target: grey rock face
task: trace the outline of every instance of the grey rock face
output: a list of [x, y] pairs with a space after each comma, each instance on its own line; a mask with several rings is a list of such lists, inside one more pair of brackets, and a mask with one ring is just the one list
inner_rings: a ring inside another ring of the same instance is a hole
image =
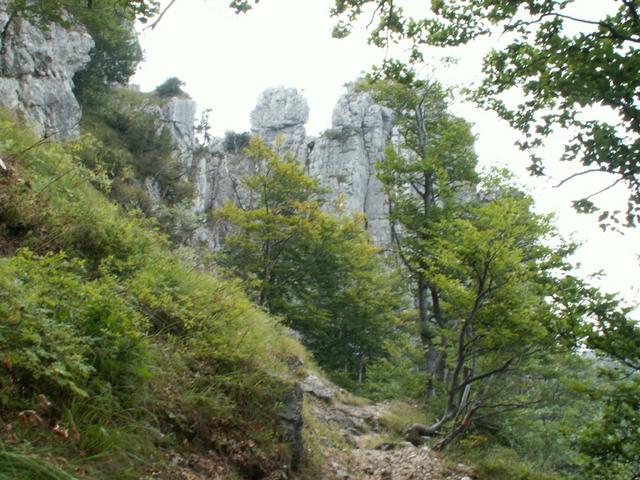
[[349, 87], [347, 93], [340, 98], [333, 113], [332, 128], [326, 131], [318, 138], [305, 137], [304, 124], [307, 120], [309, 111], [306, 101], [297, 90], [290, 88], [269, 89], [262, 94], [251, 116], [253, 132], [262, 137], [271, 145], [276, 145], [276, 138], [281, 137], [280, 153], [288, 152], [304, 164], [310, 176], [319, 180], [321, 185], [328, 188], [327, 200], [330, 209], [342, 209], [348, 214], [364, 214], [367, 229], [375, 243], [381, 246], [391, 241], [391, 229], [388, 219], [388, 203], [375, 171], [376, 163], [383, 159], [385, 144], [392, 139], [393, 128], [391, 111], [376, 104], [369, 94]]
[[334, 393], [332, 389], [323, 382], [317, 375], [313, 374], [309, 374], [305, 379], [302, 385], [302, 391], [306, 393], [310, 393], [320, 399], [327, 401], [331, 401], [334, 397]]
[[196, 147], [195, 132], [194, 128], [197, 106], [196, 102], [187, 97], [174, 97], [160, 105], [160, 114], [164, 123], [170, 131], [177, 144], [181, 157], [188, 168], [192, 167], [194, 152]]
[[[388, 244], [391, 239], [391, 228], [388, 219], [388, 202], [376, 174], [376, 163], [383, 160], [385, 144], [393, 138], [392, 114], [389, 110], [376, 104], [368, 93], [358, 92], [351, 88], [339, 100], [333, 114], [332, 127], [317, 138], [307, 138], [304, 125], [308, 118], [309, 109], [306, 101], [298, 91], [292, 88], [267, 89], [260, 97], [251, 115], [252, 130], [273, 146], [277, 146], [281, 153], [291, 153], [304, 165], [308, 173], [329, 189], [327, 209], [341, 209], [348, 214], [363, 214], [370, 236], [378, 246]], [[191, 99], [175, 97], [156, 108], [176, 140], [182, 160], [190, 171], [197, 193], [192, 208], [192, 213], [201, 214], [220, 207], [229, 200], [242, 206], [246, 201], [247, 195], [241, 179], [255, 172], [256, 167], [251, 160], [238, 153], [225, 151], [223, 139], [213, 139], [209, 144], [207, 154], [194, 157], [195, 144], [194, 127], [196, 105]], [[212, 227], [204, 225], [194, 233], [194, 242], [216, 248], [223, 233]]]
[[294, 88], [280, 88], [267, 89], [260, 95], [256, 107], [251, 113], [251, 126], [252, 132], [260, 136], [272, 145], [276, 145], [276, 139], [281, 136], [282, 144], [278, 145], [280, 153], [289, 152], [302, 161], [306, 154], [306, 131], [304, 126], [308, 119], [309, 113], [309, 108], [305, 98]]
[[78, 126], [81, 116], [80, 107], [73, 94], [73, 76], [90, 61], [89, 53], [95, 44], [88, 33], [82, 29], [67, 30], [53, 23], [45, 31], [20, 18], [10, 16], [7, 11], [5, 0], [0, 0], [0, 104], [4, 107], [23, 115], [26, 121], [32, 124], [39, 135], [58, 135], [62, 137], [74, 137], [78, 132]]
[[388, 203], [381, 184], [376, 175], [376, 164], [383, 160], [385, 144], [392, 138], [392, 115], [389, 110], [376, 104], [367, 92], [358, 92], [350, 88], [348, 92], [340, 98], [333, 114], [332, 128], [326, 131], [317, 139], [307, 161], [310, 175], [319, 179], [322, 185], [329, 188], [330, 192], [328, 196], [330, 203], [341, 205], [347, 213], [362, 213], [365, 218], [367, 229], [376, 244], [381, 245], [389, 243], [391, 239], [391, 229], [388, 219]]
[[304, 424], [302, 415], [303, 407], [303, 390], [297, 381], [284, 400], [284, 409], [279, 413], [280, 425], [280, 430], [286, 442], [290, 444], [292, 453], [291, 468], [295, 471], [299, 469], [305, 451], [304, 446], [303, 432], [302, 432]]

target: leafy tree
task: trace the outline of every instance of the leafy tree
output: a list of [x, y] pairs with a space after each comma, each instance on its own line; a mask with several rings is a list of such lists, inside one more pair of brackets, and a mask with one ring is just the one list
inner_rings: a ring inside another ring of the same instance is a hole
[[245, 132], [237, 133], [233, 131], [226, 131], [224, 136], [223, 145], [225, 152], [232, 153], [239, 153], [248, 146], [251, 138], [250, 132]]
[[431, 434], [437, 432], [448, 422], [452, 423], [450, 431], [436, 446], [441, 449], [471, 427], [478, 416], [497, 414], [505, 406], [517, 404], [503, 388], [508, 379], [518, 379], [518, 383], [529, 383], [527, 376], [519, 377], [533, 359], [541, 358], [556, 347], [555, 323], [562, 320], [554, 317], [546, 299], [553, 269], [563, 267], [565, 251], [555, 251], [544, 244], [554, 232], [547, 219], [531, 212], [532, 200], [506, 187], [492, 184], [490, 192], [496, 199], [483, 202], [467, 211], [467, 215], [453, 220], [444, 219], [431, 226], [437, 231], [432, 247], [433, 261], [425, 268], [424, 275], [438, 290], [442, 313], [447, 323], [439, 331], [441, 336], [447, 339], [446, 374], [443, 379], [444, 405], [439, 419], [428, 427], [413, 429], [418, 433]]
[[156, 94], [161, 98], [168, 97], [183, 95], [186, 93], [180, 88], [186, 84], [177, 77], [171, 77], [164, 82], [155, 89]]
[[[617, 177], [614, 183], [625, 183], [630, 191], [625, 217], [626, 225], [633, 225], [640, 220], [640, 111], [639, 105], [640, 78], [637, 74], [640, 63], [640, 6], [636, 0], [610, 1], [600, 18], [592, 18], [578, 9], [582, 6], [596, 2], [568, 0], [433, 0], [430, 16], [416, 17], [405, 14], [401, 2], [390, 0], [336, 0], [333, 14], [341, 19], [333, 34], [340, 36], [348, 34], [355, 20], [370, 10], [366, 8], [370, 3], [377, 21], [369, 40], [380, 47], [404, 38], [413, 43], [412, 61], [422, 61], [421, 46], [454, 46], [470, 44], [478, 38], [502, 31], [510, 43], [488, 53], [484, 60], [484, 80], [473, 96], [478, 104], [495, 112], [524, 136], [518, 146], [531, 152], [531, 172], [540, 175], [545, 170], [535, 151], [556, 128], [568, 129], [572, 137], [566, 145], [562, 160], [580, 162], [585, 168], [578, 175], [594, 172], [610, 172]], [[610, 109], [616, 119], [610, 121], [586, 115], [586, 106]], [[580, 211], [591, 212], [598, 209], [590, 199], [600, 192], [589, 192], [586, 196], [573, 204]], [[514, 106], [506, 104], [503, 95], [515, 89], [523, 93], [523, 99]], [[611, 216], [618, 222], [618, 211], [601, 213], [601, 222]]]
[[617, 479], [636, 478], [640, 473], [640, 432], [637, 428], [640, 420], [640, 325], [630, 317], [632, 309], [623, 305], [615, 295], [605, 294], [574, 277], [566, 277], [554, 294], [554, 300], [572, 321], [569, 325], [574, 325], [575, 330], [569, 338], [574, 338], [578, 346], [587, 347], [598, 356], [600, 384], [588, 391], [589, 400], [599, 409], [598, 414], [583, 426], [577, 438], [577, 447], [581, 456], [578, 462], [579, 468], [588, 478], [601, 479]]
[[436, 237], [433, 225], [444, 219], [452, 219], [461, 213], [459, 195], [477, 179], [475, 172], [476, 156], [472, 149], [474, 139], [469, 126], [465, 121], [450, 114], [447, 110], [448, 94], [439, 83], [417, 79], [414, 72], [397, 63], [390, 63], [378, 74], [386, 76], [384, 81], [371, 77], [359, 86], [371, 92], [377, 102], [392, 109], [401, 138], [400, 142], [387, 148], [384, 162], [378, 164], [378, 175], [391, 204], [390, 219], [394, 227], [393, 233], [398, 253], [414, 281], [418, 303], [420, 335], [425, 355], [427, 378], [426, 397], [431, 397], [435, 392], [434, 377], [443, 375], [445, 345], [438, 345], [436, 329], [446, 327], [446, 320], [443, 314], [439, 290], [426, 274], [435, 259], [435, 255], [431, 248]]
[[65, 23], [69, 21], [68, 13], [77, 12], [83, 10], [89, 11], [107, 8], [114, 12], [132, 19], [136, 18], [140, 21], [145, 22], [158, 13], [160, 2], [156, 0], [8, 0], [8, 7], [10, 12], [24, 16], [36, 22], [47, 23], [52, 21]]
[[229, 203], [214, 213], [226, 230], [222, 255], [223, 264], [238, 274], [253, 293], [256, 302], [275, 314], [282, 316], [287, 324], [301, 332], [306, 343], [325, 367], [357, 380], [362, 378], [370, 361], [383, 355], [384, 349], [381, 339], [391, 326], [391, 316], [398, 301], [391, 282], [383, 271], [376, 249], [368, 242], [361, 221], [344, 217], [335, 217], [322, 211], [322, 190], [315, 181], [305, 175], [301, 165], [293, 158], [281, 158], [261, 140], [254, 137], [246, 151], [250, 161], [255, 163], [256, 173], [243, 179], [247, 199], [240, 205]]

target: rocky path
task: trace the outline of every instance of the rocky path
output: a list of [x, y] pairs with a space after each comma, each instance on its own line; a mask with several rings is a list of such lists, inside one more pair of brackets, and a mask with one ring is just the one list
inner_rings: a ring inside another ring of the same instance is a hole
[[308, 383], [306, 389], [314, 416], [318, 422], [316, 429], [327, 459], [323, 474], [323, 480], [343, 479], [360, 480], [473, 480], [473, 472], [468, 466], [452, 464], [436, 453], [425, 447], [416, 447], [412, 444], [398, 439], [392, 440], [393, 435], [385, 428], [383, 418], [388, 412], [391, 404], [384, 403], [365, 405], [353, 404], [349, 398], [323, 385], [324, 390], [311, 388]]

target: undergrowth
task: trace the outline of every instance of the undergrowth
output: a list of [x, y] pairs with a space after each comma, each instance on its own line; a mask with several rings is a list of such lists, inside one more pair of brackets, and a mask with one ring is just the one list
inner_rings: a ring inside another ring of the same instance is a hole
[[110, 202], [104, 193], [114, 179], [84, 165], [86, 153], [96, 145], [84, 138], [64, 145], [37, 140], [5, 114], [0, 116], [0, 156], [9, 169], [0, 171], [0, 468], [0, 479], [143, 478], [179, 478], [170, 473], [169, 457], [194, 452], [222, 456], [247, 477], [260, 478], [283, 470], [291, 455], [279, 432], [278, 415], [291, 385], [291, 375], [285, 361], [303, 351], [279, 323], [254, 307], [238, 285], [197, 264], [197, 256], [185, 248], [176, 249], [151, 219]]

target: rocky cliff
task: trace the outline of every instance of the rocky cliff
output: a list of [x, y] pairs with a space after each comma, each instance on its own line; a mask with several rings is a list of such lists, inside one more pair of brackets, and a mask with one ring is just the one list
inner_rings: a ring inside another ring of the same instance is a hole
[[368, 93], [357, 91], [349, 86], [348, 91], [339, 99], [332, 116], [332, 127], [310, 143], [306, 163], [310, 175], [317, 179], [330, 190], [329, 199], [334, 203], [341, 202], [348, 213], [362, 213], [365, 218], [367, 229], [376, 243], [381, 245], [389, 242], [391, 238], [391, 229], [387, 218], [388, 210], [388, 203], [375, 172], [375, 164], [382, 160], [386, 143], [391, 139], [393, 127], [391, 111], [376, 104]]
[[[345, 212], [363, 214], [370, 234], [379, 245], [390, 241], [390, 227], [386, 218], [388, 206], [379, 181], [375, 174], [375, 163], [382, 159], [385, 144], [392, 136], [392, 118], [388, 110], [376, 104], [368, 94], [349, 88], [339, 100], [333, 114], [332, 126], [317, 138], [308, 136], [305, 127], [309, 114], [309, 108], [305, 98], [294, 88], [276, 88], [267, 90], [261, 94], [251, 115], [251, 130], [284, 153], [288, 152], [304, 164], [308, 173], [329, 189], [328, 204], [342, 208]], [[88, 62], [94, 43], [88, 33], [78, 26], [68, 30], [53, 23], [43, 29], [7, 12], [6, 0], [0, 0], [0, 104], [24, 118], [42, 136], [72, 137], [78, 134], [81, 109], [73, 93], [73, 78]], [[240, 152], [231, 148], [220, 138], [212, 139], [206, 149], [198, 149], [195, 134], [196, 103], [188, 98], [181, 96], [167, 99], [149, 108], [161, 117], [176, 142], [180, 157], [194, 183], [197, 195], [190, 210], [204, 219], [209, 210], [220, 206], [228, 200], [242, 202], [242, 178], [254, 168]], [[194, 235], [194, 242], [205, 244], [213, 248], [218, 244], [218, 232], [204, 222]]]
[[5, 0], [0, 0], [0, 105], [19, 114], [41, 135], [50, 136], [70, 137], [78, 134], [78, 126], [81, 116], [81, 109], [73, 93], [73, 76], [90, 61], [89, 53], [95, 43], [83, 28], [67, 29], [53, 23], [44, 28], [38, 27], [21, 18], [13, 16], [8, 12]]
[[[375, 103], [369, 94], [348, 87], [347, 91], [339, 100], [333, 114], [332, 127], [317, 137], [307, 136], [305, 126], [309, 113], [307, 102], [299, 92], [292, 88], [277, 88], [267, 90], [261, 94], [251, 115], [251, 132], [262, 137], [282, 153], [290, 153], [305, 165], [307, 172], [329, 190], [327, 197], [329, 205], [351, 214], [358, 213], [364, 215], [367, 228], [375, 242], [381, 245], [390, 242], [390, 226], [387, 219], [388, 203], [375, 173], [375, 164], [382, 159], [386, 142], [391, 138], [393, 128], [391, 112]], [[195, 103], [188, 99], [172, 98], [159, 110], [180, 148], [183, 161], [191, 170], [197, 193], [193, 208], [194, 213], [202, 213], [222, 205], [227, 200], [242, 202], [242, 177], [253, 170], [246, 158], [226, 146], [221, 138], [211, 139], [207, 154], [194, 157], [193, 152], [195, 148], [193, 129], [195, 118]], [[203, 227], [196, 234], [196, 240], [213, 246], [217, 245], [217, 231]]]

